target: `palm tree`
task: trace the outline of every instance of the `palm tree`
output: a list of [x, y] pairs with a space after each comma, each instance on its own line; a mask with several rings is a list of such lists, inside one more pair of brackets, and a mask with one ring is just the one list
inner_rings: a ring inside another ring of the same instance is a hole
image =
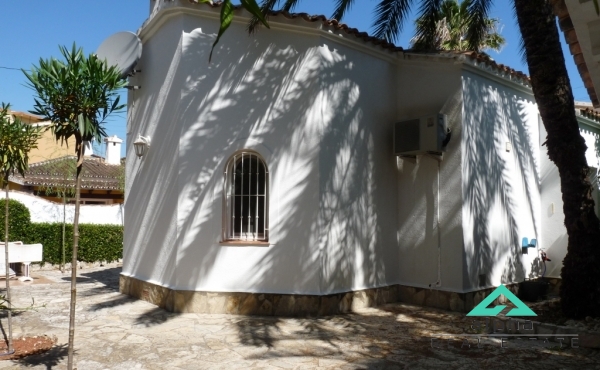
[[5, 252], [6, 292], [5, 301], [8, 308], [8, 343], [7, 354], [14, 352], [13, 351], [12, 337], [11, 296], [9, 273], [9, 176], [16, 171], [23, 176], [28, 167], [28, 154], [30, 150], [37, 147], [37, 142], [41, 133], [41, 127], [37, 127], [23, 123], [18, 117], [11, 117], [9, 113], [10, 104], [3, 104], [0, 108], [0, 163], [2, 174], [2, 180], [5, 190], [5, 236], [4, 240]]
[[66, 142], [71, 136], [75, 138], [75, 151], [77, 158], [75, 196], [75, 210], [73, 230], [73, 250], [71, 267], [72, 271], [68, 358], [68, 369], [73, 369], [73, 361], [76, 295], [77, 256], [79, 237], [79, 216], [81, 179], [80, 175], [84, 158], [85, 142], [95, 139], [99, 142], [106, 134], [103, 125], [107, 117], [113, 112], [121, 110], [124, 106], [119, 104], [119, 96], [116, 90], [125, 86], [125, 81], [121, 79], [119, 70], [114, 66], [108, 67], [105, 61], [101, 61], [93, 54], [86, 57], [81, 49], [73, 45], [70, 51], [64, 47], [60, 47], [60, 51], [65, 60], [61, 61], [53, 58], [48, 60], [40, 59], [39, 66], [33, 66], [30, 73], [23, 71], [29, 81], [28, 85], [34, 90], [37, 95], [32, 113], [39, 115], [50, 121], [52, 130], [57, 141]]
[[[469, 23], [468, 10], [472, 0], [464, 0], [459, 5], [458, 0], [444, 0], [440, 7], [440, 11], [435, 20], [436, 24], [436, 30], [434, 35], [429, 35], [426, 25], [428, 20], [424, 17], [421, 17], [416, 20], [416, 33], [411, 42], [412, 48], [418, 50], [455, 50], [464, 51], [469, 50], [467, 38], [467, 34]], [[484, 20], [486, 27], [486, 33], [480, 44], [475, 51], [479, 52], [488, 49], [499, 51], [505, 43], [505, 39], [498, 33], [498, 27], [499, 23], [498, 19], [492, 18], [487, 18]]]
[[[575, 114], [574, 100], [560, 44], [555, 18], [548, 0], [513, 0], [515, 10], [522, 36], [524, 50], [529, 68], [533, 92], [547, 133], [546, 145], [549, 157], [557, 166], [560, 176], [566, 227], [568, 236], [568, 252], [563, 262], [561, 293], [562, 308], [565, 315], [571, 317], [600, 316], [600, 222], [594, 212], [594, 204], [591, 196], [592, 188], [587, 176], [588, 169], [585, 157], [586, 146], [580, 134]], [[374, 36], [393, 42], [397, 39], [415, 0], [380, 0], [375, 9]], [[478, 50], [485, 42], [489, 30], [488, 13], [494, 0], [470, 0], [466, 6], [466, 16], [468, 22], [463, 33], [466, 39], [468, 50]], [[445, 0], [420, 0], [419, 33], [425, 45], [434, 45]], [[337, 0], [333, 18], [340, 20], [356, 0]], [[263, 0], [261, 7], [264, 16], [278, 4], [281, 0]], [[283, 10], [291, 10], [301, 0], [284, 0]], [[255, 21], [250, 23], [250, 32], [259, 23]]]
[[557, 165], [560, 176], [562, 195], [564, 204], [565, 224], [568, 236], [568, 251], [563, 261], [561, 293], [562, 310], [568, 317], [600, 316], [600, 223], [594, 212], [594, 203], [591, 196], [592, 186], [588, 179], [588, 168], [585, 156], [586, 146], [580, 134], [575, 114], [574, 100], [559, 40], [555, 17], [548, 0], [513, 0], [521, 32], [533, 90], [544, 125], [548, 134], [546, 144], [549, 158]]

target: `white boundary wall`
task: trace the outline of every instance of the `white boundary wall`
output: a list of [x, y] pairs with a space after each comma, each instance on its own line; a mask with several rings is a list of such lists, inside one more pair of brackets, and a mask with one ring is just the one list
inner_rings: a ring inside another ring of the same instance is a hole
[[[9, 198], [16, 200], [24, 204], [30, 210], [31, 218], [31, 222], [41, 223], [44, 222], [63, 222], [63, 205], [49, 201], [33, 195], [16, 191], [10, 191]], [[79, 222], [85, 224], [108, 224], [123, 225], [124, 208], [122, 204], [114, 204], [110, 205], [80, 205], [80, 218]], [[75, 205], [71, 204], [66, 204], [66, 223], [73, 223]], [[6, 192], [2, 191], [0, 197], [3, 201]]]

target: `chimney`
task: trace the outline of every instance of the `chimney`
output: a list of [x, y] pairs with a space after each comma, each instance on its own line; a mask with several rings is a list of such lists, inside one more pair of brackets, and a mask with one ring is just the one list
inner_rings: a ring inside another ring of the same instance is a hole
[[115, 135], [112, 136], [108, 137], [107, 136], [104, 140], [106, 144], [105, 159], [106, 164], [116, 165], [120, 165], [120, 161], [121, 143], [124, 141], [120, 139]]
[[83, 144], [85, 147], [84, 156], [87, 157], [91, 156], [94, 154], [93, 149], [93, 140], [91, 141], [84, 141]]

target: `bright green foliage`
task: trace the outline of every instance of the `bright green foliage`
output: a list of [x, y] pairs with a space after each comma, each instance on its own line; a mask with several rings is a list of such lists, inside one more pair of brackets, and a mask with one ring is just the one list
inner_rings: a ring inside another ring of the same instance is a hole
[[[18, 201], [13, 199], [9, 199], [9, 241], [23, 241], [28, 235], [30, 224], [30, 211], [25, 205]], [[4, 212], [0, 212], [0, 225], [4, 225], [5, 215], [4, 217]]]
[[[123, 108], [125, 105], [119, 105], [119, 95], [116, 90], [125, 86], [126, 82], [121, 76], [120, 72], [116, 66], [108, 66], [106, 62], [99, 59], [93, 54], [86, 57], [81, 49], [73, 45], [70, 51], [64, 47], [59, 48], [65, 60], [61, 61], [53, 58], [48, 60], [40, 59], [39, 66], [33, 66], [30, 73], [23, 71], [29, 81], [29, 85], [37, 94], [33, 112], [52, 122], [51, 128], [57, 140], [64, 142], [71, 137], [75, 137], [75, 150], [77, 157], [75, 196], [76, 201], [73, 228], [73, 236], [72, 265], [76, 265], [80, 234], [78, 226], [80, 204], [79, 200], [81, 182], [80, 175], [83, 165], [85, 147], [82, 142], [94, 139], [101, 143], [101, 138], [107, 135], [102, 125], [110, 114]], [[69, 321], [69, 338], [67, 368], [73, 370], [76, 296], [76, 269], [72, 269], [70, 316]]]
[[[212, 46], [210, 55], [209, 56], [209, 61], [211, 60], [214, 49], [221, 37], [229, 27], [233, 19], [233, 14], [235, 7], [230, 0], [224, 0], [221, 5], [220, 20], [220, 27], [216, 38]], [[257, 0], [240, 0], [241, 6], [254, 16], [253, 17], [269, 28], [267, 21], [256, 1]], [[199, 0], [198, 3], [213, 3], [212, 0]]]
[[464, 0], [459, 5], [458, 0], [443, 0], [438, 11], [432, 13], [424, 14], [416, 20], [416, 35], [411, 41], [413, 48], [419, 50], [456, 50], [463, 51], [470, 50], [481, 51], [487, 49], [499, 51], [505, 43], [505, 39], [498, 33], [498, 19], [492, 18], [486, 18], [482, 21], [486, 26], [486, 30], [484, 36], [480, 40], [480, 44], [473, 49], [470, 47], [467, 36], [470, 22], [468, 10], [473, 0]]
[[41, 127], [38, 127], [24, 123], [17, 117], [11, 117], [9, 113], [10, 105], [2, 103], [0, 110], [0, 169], [2, 172], [2, 179], [7, 182], [9, 174], [14, 174], [15, 171], [23, 176], [28, 167], [28, 152], [32, 149], [37, 147], [37, 141], [41, 134]]
[[[123, 227], [119, 225], [109, 225], [79, 224], [79, 230], [81, 234], [79, 241], [78, 256], [77, 260], [85, 262], [114, 261], [122, 258], [123, 252]], [[43, 263], [61, 264], [62, 260], [62, 223], [30, 223], [29, 230], [27, 236], [23, 238], [24, 243], [31, 244], [40, 242], [43, 246]], [[73, 225], [66, 225], [66, 238], [73, 238]], [[67, 260], [71, 259], [70, 251], [67, 251]]]
[[48, 119], [52, 124], [51, 128], [57, 140], [63, 142], [74, 136], [76, 143], [75, 151], [78, 157], [78, 167], [82, 163], [84, 146], [82, 141], [90, 141], [94, 138], [99, 143], [106, 134], [103, 125], [108, 115], [113, 112], [121, 110], [124, 106], [119, 104], [119, 94], [115, 91], [125, 86], [126, 81], [121, 79], [119, 71], [116, 66], [109, 66], [93, 54], [86, 57], [82, 49], [77, 48], [74, 43], [70, 51], [65, 47], [59, 48], [64, 60], [58, 60], [54, 58], [39, 60], [39, 66], [33, 66], [30, 73], [23, 71], [29, 81], [28, 85], [38, 94], [35, 100], [34, 109], [30, 112]]

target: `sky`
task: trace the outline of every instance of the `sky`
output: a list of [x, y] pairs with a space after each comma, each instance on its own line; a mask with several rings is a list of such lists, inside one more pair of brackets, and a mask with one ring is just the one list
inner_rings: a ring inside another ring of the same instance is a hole
[[[60, 57], [58, 45], [71, 46], [74, 42], [83, 49], [86, 54], [95, 51], [104, 39], [117, 32], [124, 31], [137, 31], [149, 14], [150, 4], [158, 0], [70, 0], [36, 1], [6, 0], [2, 3], [3, 17], [0, 27], [0, 39], [2, 43], [0, 54], [0, 102], [10, 103], [13, 110], [26, 111], [33, 109], [34, 99], [34, 92], [26, 86], [26, 79], [20, 69], [28, 69], [33, 65], [38, 65], [40, 58]], [[514, 69], [528, 73], [527, 65], [523, 63], [519, 50], [520, 36], [510, 1], [497, 1], [492, 9], [490, 16], [499, 19], [501, 26], [501, 33], [507, 41], [501, 52], [488, 52], [493, 59]], [[378, 0], [357, 0], [343, 22], [362, 31], [371, 32], [372, 14]], [[561, 34], [566, 61], [576, 100], [590, 102], [589, 97]], [[300, 5], [293, 11], [332, 16], [334, 1], [318, 0], [302, 0]], [[105, 126], [108, 136], [115, 135], [125, 140], [126, 124], [126, 112], [121, 112], [108, 120]], [[404, 26], [402, 35], [396, 44], [407, 49], [414, 32], [414, 20], [418, 14], [417, 6], [411, 10], [410, 21]], [[103, 155], [103, 145], [95, 145], [96, 154]], [[126, 90], [122, 91], [122, 100], [126, 102]], [[125, 156], [125, 141], [120, 154]]]

